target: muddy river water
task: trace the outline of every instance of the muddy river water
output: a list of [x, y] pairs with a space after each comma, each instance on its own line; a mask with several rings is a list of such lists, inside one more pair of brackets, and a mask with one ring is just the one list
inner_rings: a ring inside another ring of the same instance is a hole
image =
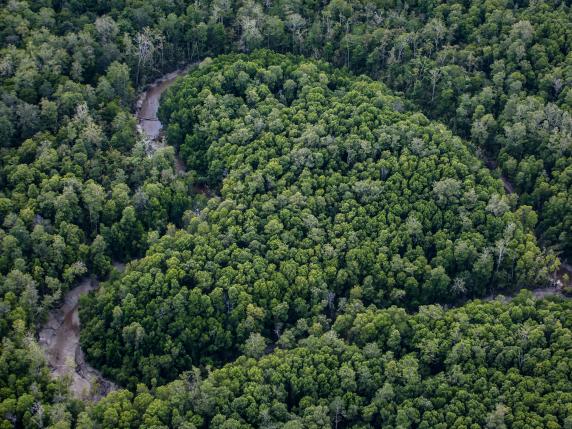
[[181, 75], [189, 69], [185, 68], [171, 73], [164, 76], [153, 83], [149, 87], [139, 98], [137, 104], [137, 117], [140, 130], [152, 141], [159, 139], [162, 128], [162, 125], [157, 116], [161, 96], [165, 90], [169, 88], [176, 80]]
[[[166, 146], [165, 140], [162, 134], [162, 125], [157, 116], [158, 111], [162, 94], [170, 87], [174, 84], [178, 77], [186, 73], [189, 69], [198, 63], [193, 64], [168, 74], [157, 80], [152, 84], [148, 88], [139, 98], [137, 102], [137, 109], [136, 113], [138, 120], [138, 128], [141, 134], [146, 136], [147, 148], [148, 153], [151, 153]], [[186, 171], [184, 162], [177, 156], [175, 158], [175, 168], [178, 173], [183, 173]]]
[[96, 289], [98, 285], [96, 279], [84, 278], [78, 285], [66, 294], [62, 306], [51, 312], [47, 322], [39, 333], [39, 342], [45, 351], [48, 362], [52, 370], [52, 374], [57, 377], [70, 376], [70, 389], [74, 396], [81, 399], [98, 399], [116, 387], [113, 383], [104, 379], [100, 373], [86, 363], [79, 342], [80, 327], [78, 309], [80, 296]]

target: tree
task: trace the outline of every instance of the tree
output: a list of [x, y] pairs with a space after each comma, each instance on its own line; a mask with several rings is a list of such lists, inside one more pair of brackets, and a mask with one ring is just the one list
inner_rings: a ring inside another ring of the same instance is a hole
[[244, 344], [243, 351], [246, 356], [251, 357], [257, 359], [264, 355], [266, 347], [266, 339], [258, 333], [251, 333], [249, 337]]
[[99, 218], [106, 197], [105, 190], [102, 186], [92, 181], [88, 181], [85, 185], [82, 194], [82, 199], [88, 211], [90, 223], [90, 227], [93, 232], [97, 233], [98, 229]]
[[142, 32], [135, 34], [134, 43], [135, 56], [137, 60], [136, 82], [135, 83], [138, 87], [141, 79], [141, 72], [147, 68], [153, 66], [156, 60], [155, 56], [158, 54], [162, 57], [163, 52], [164, 36], [156, 30], [149, 27], [145, 27]]
[[104, 239], [101, 235], [97, 235], [90, 247], [90, 271], [96, 274], [101, 277], [105, 277], [111, 268], [111, 261], [107, 254], [107, 245]]

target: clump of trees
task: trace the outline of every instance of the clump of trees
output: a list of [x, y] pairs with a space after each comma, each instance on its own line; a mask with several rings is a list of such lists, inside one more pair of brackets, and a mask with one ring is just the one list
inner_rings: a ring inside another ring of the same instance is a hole
[[236, 357], [242, 344], [258, 334], [273, 342], [300, 320], [333, 320], [352, 293], [379, 307], [395, 304], [412, 309], [424, 303], [454, 302], [492, 292], [548, 284], [551, 259], [540, 251], [533, 236], [534, 215], [528, 207], [514, 212], [499, 183], [456, 136], [418, 113], [403, 111], [403, 103], [382, 85], [367, 78], [350, 76], [325, 64], [263, 51], [248, 55], [229, 55], [204, 63], [173, 87], [162, 101], [161, 117], [168, 125], [167, 137], [201, 178], [221, 191], [200, 214], [190, 217], [185, 228], [162, 238], [120, 279], [105, 286], [103, 291], [81, 302], [82, 343], [90, 359], [108, 375], [131, 387], [140, 381], [153, 385], [170, 380], [194, 365], [217, 364]]
[[79, 17], [66, 21], [66, 12], [23, 2], [11, 2], [0, 7], [0, 89], [0, 338], [0, 427], [46, 427], [52, 423], [72, 421], [79, 408], [77, 403], [68, 402], [67, 380], [53, 380], [35, 336], [46, 315], [83, 276], [91, 275], [106, 279], [113, 260], [126, 261], [143, 255], [148, 247], [171, 227], [182, 226], [184, 213], [201, 207], [204, 197], [195, 197], [193, 176], [175, 172], [175, 152], [170, 148], [151, 153], [146, 142], [136, 132], [136, 120], [131, 111], [135, 95], [131, 71], [115, 45], [119, 30], [113, 20], [102, 18], [90, 23]]
[[[112, 259], [127, 261], [151, 253], [97, 302], [109, 302], [104, 323], [90, 332], [116, 334], [118, 344], [97, 345], [89, 354], [127, 385], [177, 378], [165, 350], [181, 351], [201, 343], [207, 351], [181, 360], [180, 368], [226, 361], [241, 353], [255, 358], [271, 350], [278, 338], [286, 345], [339, 319], [351, 298], [382, 307], [462, 300], [502, 288], [507, 290], [544, 283], [554, 267], [553, 258], [541, 255], [531, 233], [567, 258], [572, 250], [570, 111], [572, 107], [570, 2], [557, 0], [533, 1], [490, 0], [435, 2], [346, 2], [241, 1], [133, 2], [2, 2], [0, 16], [0, 427], [124, 426], [172, 424], [240, 426], [240, 418], [174, 417], [174, 404], [166, 415], [156, 395], [174, 396], [185, 385], [118, 393], [123, 405], [103, 403], [94, 414], [79, 414], [84, 405], [69, 400], [64, 383], [52, 380], [33, 336], [45, 315], [83, 275], [107, 276]], [[404, 98], [397, 98], [369, 79], [354, 79], [323, 64], [309, 64], [294, 77], [301, 60], [283, 60], [285, 65], [244, 58], [236, 70], [219, 62], [213, 82], [195, 82], [215, 105], [193, 103], [193, 85], [187, 85], [183, 109], [166, 105], [162, 117], [170, 121], [169, 140], [177, 145], [193, 170], [222, 195], [205, 209], [194, 175], [176, 175], [172, 148], [151, 155], [136, 134], [132, 107], [136, 92], [154, 79], [182, 65], [230, 51], [252, 52], [261, 48], [318, 58], [381, 81]], [[538, 411], [502, 403], [485, 409], [499, 411], [487, 426], [524, 426], [523, 420], [545, 427], [570, 425], [566, 418], [537, 420]], [[519, 196], [507, 196], [462, 145], [477, 150], [511, 182]], [[149, 333], [165, 328], [143, 363], [128, 374], [119, 369], [139, 359]], [[348, 425], [338, 400], [329, 423], [324, 408], [316, 427]], [[447, 125], [463, 142], [440, 126], [415, 113], [417, 109]], [[150, 320], [174, 312], [185, 325]], [[112, 353], [120, 349], [138, 354], [120, 363]], [[542, 368], [537, 379], [558, 380]], [[201, 117], [200, 107], [221, 117]], [[135, 412], [128, 405], [134, 395], [139, 397]], [[252, 64], [265, 75], [251, 76]], [[190, 118], [211, 129], [197, 129]], [[183, 331], [180, 342], [169, 341]], [[281, 122], [294, 132], [287, 136]]]
[[[352, 298], [330, 331], [319, 325], [309, 327], [310, 336], [294, 344], [282, 341], [278, 349], [258, 359], [243, 356], [222, 368], [206, 373], [194, 368], [172, 383], [151, 390], [141, 384], [133, 393], [125, 390], [112, 393], [80, 417], [85, 427], [150, 427], [233, 428], [279, 427], [289, 428], [360, 427], [476, 428], [527, 427], [564, 428], [572, 423], [572, 382], [569, 371], [572, 344], [571, 301], [534, 300], [529, 292], [522, 292], [509, 305], [499, 300], [486, 303], [476, 301], [457, 309], [446, 310], [437, 305], [422, 307], [415, 314], [407, 314], [402, 308], [392, 307], [387, 309], [365, 308], [360, 300]], [[300, 325], [288, 333], [293, 336], [304, 328]]]

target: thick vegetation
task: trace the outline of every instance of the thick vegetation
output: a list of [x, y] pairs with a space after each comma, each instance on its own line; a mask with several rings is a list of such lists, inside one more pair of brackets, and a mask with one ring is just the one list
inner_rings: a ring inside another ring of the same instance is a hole
[[[117, 61], [129, 66], [131, 80], [138, 86], [175, 65], [236, 49], [248, 52], [261, 47], [313, 56], [379, 79], [417, 103], [429, 117], [444, 121], [457, 133], [497, 160], [503, 172], [513, 180], [524, 204], [531, 205], [540, 213], [539, 233], [548, 243], [569, 255], [572, 250], [571, 144], [572, 74], [570, 1], [551, 0], [543, 2], [503, 0], [409, 2], [406, 6], [396, 1], [262, 1], [241, 1], [154, 2], [132, 1], [95, 3], [77, 1], [51, 5], [51, 1], [27, 3], [11, 0], [0, 16], [2, 57], [1, 76], [7, 83], [8, 92], [0, 102], [0, 134], [4, 143], [14, 144], [42, 129], [54, 98], [66, 94], [67, 108], [74, 111], [82, 84], [90, 84], [111, 99], [123, 94], [108, 80], [97, 82], [112, 62]], [[59, 122], [49, 120], [53, 127]]]
[[510, 305], [498, 301], [487, 303], [474, 302], [461, 308], [447, 311], [438, 306], [422, 307], [417, 314], [407, 315], [403, 309], [394, 307], [384, 310], [363, 307], [358, 300], [350, 301], [345, 313], [339, 316], [331, 331], [324, 333], [321, 327], [312, 326], [310, 336], [295, 345], [281, 349], [259, 359], [243, 356], [233, 363], [211, 373], [204, 380], [196, 370], [152, 393], [142, 385], [133, 393], [125, 391], [113, 393], [82, 417], [86, 428], [95, 424], [103, 428], [124, 427], [246, 428], [275, 427], [293, 429], [335, 427], [369, 428], [378, 427], [401, 428], [529, 428], [533, 427], [554, 428], [569, 427], [572, 422], [572, 381], [569, 368], [572, 350], [571, 302], [534, 301], [524, 291]]
[[168, 139], [188, 157], [188, 164], [220, 186], [220, 198], [210, 200], [206, 210], [190, 219], [186, 229], [162, 238], [126, 275], [85, 301], [81, 308], [85, 351], [113, 378], [129, 384], [142, 380], [147, 383], [163, 382], [194, 365], [225, 360], [235, 355], [240, 344], [258, 333], [272, 341], [280, 337], [282, 329], [304, 318], [333, 318], [352, 292], [380, 307], [395, 303], [411, 308], [421, 303], [448, 302], [469, 296], [482, 296], [495, 287], [505, 289], [548, 283], [547, 262], [534, 242], [532, 213], [524, 207], [514, 214], [500, 184], [451, 132], [416, 113], [400, 112], [403, 103], [378, 83], [333, 71], [326, 65], [263, 51], [249, 56], [227, 56], [205, 63], [174, 87], [163, 101], [162, 118], [169, 123]]
[[[572, 29], [570, 0], [393, 1], [385, 0], [145, 1], [113, 2], [0, 0], [0, 427], [300, 427], [571, 427], [568, 332], [571, 315], [568, 303], [472, 304], [439, 316], [449, 324], [452, 316], [467, 328], [461, 334], [491, 355], [465, 354], [461, 363], [449, 366], [446, 356], [458, 331], [423, 320], [428, 329], [413, 338], [407, 321], [396, 327], [402, 339], [378, 343], [379, 353], [369, 354], [369, 344], [357, 340], [356, 332], [384, 332], [374, 325], [388, 314], [406, 317], [393, 304], [414, 312], [407, 320], [421, 320], [420, 304], [459, 302], [496, 291], [546, 284], [558, 264], [544, 246], [568, 258], [572, 253]], [[91, 359], [122, 384], [137, 389], [119, 391], [94, 407], [71, 400], [64, 380], [52, 380], [34, 335], [47, 314], [85, 274], [107, 278], [112, 260], [127, 261], [144, 256], [120, 279], [115, 279], [83, 305], [84, 339]], [[192, 170], [190, 174], [175, 173], [173, 149], [154, 150], [136, 133], [133, 106], [136, 92], [155, 78], [179, 66], [232, 51], [251, 52], [261, 48], [325, 60], [348, 71], [296, 57], [276, 57], [270, 52], [206, 62], [166, 98], [161, 117], [170, 123], [168, 137]], [[418, 360], [416, 385], [404, 388], [384, 363], [393, 358], [400, 365], [409, 353]], [[507, 196], [477, 160], [475, 153], [510, 180], [517, 193]], [[426, 338], [434, 338], [440, 353], [434, 364], [424, 361], [416, 347]], [[376, 377], [360, 376], [355, 389], [334, 377], [346, 372], [345, 364], [355, 371], [368, 367]], [[313, 391], [298, 390], [281, 380], [299, 371]], [[533, 348], [511, 335], [538, 325]], [[487, 339], [478, 332], [494, 330], [490, 317], [499, 317], [507, 332]], [[220, 198], [196, 196], [197, 180], [217, 190]], [[197, 365], [192, 374], [163, 387], [158, 385]], [[209, 374], [211, 365], [238, 359]], [[371, 380], [376, 385], [362, 388], [359, 380]], [[394, 393], [374, 393], [390, 384]], [[463, 408], [469, 399], [478, 413]]]
[[[41, 427], [52, 421], [66, 420], [73, 407], [63, 399], [67, 396], [65, 383], [49, 379], [49, 370], [33, 336], [46, 314], [81, 277], [88, 274], [105, 277], [110, 270], [112, 259], [126, 261], [139, 256], [172, 225], [180, 224], [184, 211], [198, 207], [202, 197], [195, 200], [191, 191], [192, 175], [182, 177], [175, 173], [173, 149], [166, 149], [151, 154], [147, 144], [139, 139], [135, 127], [136, 121], [130, 112], [134, 97], [129, 68], [117, 55], [100, 55], [106, 42], [100, 26], [92, 27], [79, 34], [66, 34], [64, 19], [57, 31], [61, 37], [38, 28], [55, 24], [54, 12], [44, 7], [30, 10], [25, 3], [11, 2], [8, 6], [0, 5], [3, 29], [0, 69], [0, 137], [0, 334], [2, 341], [0, 356], [0, 419], [3, 427]], [[16, 33], [9, 29], [8, 23], [18, 18], [21, 31], [29, 25], [38, 27], [26, 33], [26, 45], [20, 43]], [[82, 25], [81, 19], [67, 24]]]

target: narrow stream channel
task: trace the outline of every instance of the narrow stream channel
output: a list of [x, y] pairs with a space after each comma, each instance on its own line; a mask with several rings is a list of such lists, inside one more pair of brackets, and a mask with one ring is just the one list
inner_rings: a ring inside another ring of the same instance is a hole
[[103, 378], [99, 371], [86, 364], [79, 342], [80, 327], [78, 310], [79, 299], [82, 295], [94, 290], [98, 287], [98, 282], [94, 279], [84, 278], [79, 284], [65, 295], [62, 306], [50, 313], [47, 322], [39, 333], [39, 344], [43, 347], [49, 364], [55, 377], [70, 376], [70, 390], [76, 398], [87, 400], [97, 400], [116, 388], [113, 383]]
[[[86, 363], [80, 344], [79, 300], [82, 295], [94, 291], [99, 286], [98, 281], [93, 278], [85, 277], [72, 289], [66, 293], [61, 306], [51, 311], [48, 316], [48, 320], [39, 333], [39, 343], [44, 351], [53, 376], [57, 378], [67, 376], [70, 380], [70, 391], [77, 399], [96, 401], [118, 387], [114, 383], [104, 378], [101, 373]], [[152, 152], [166, 146], [161, 133], [162, 125], [157, 117], [161, 94], [172, 85], [178, 77], [186, 72], [187, 68], [169, 74], [153, 83], [141, 96], [137, 104], [138, 129], [149, 145]], [[177, 172], [181, 173], [185, 171], [184, 163], [176, 157], [175, 164]], [[114, 268], [121, 273], [125, 269], [125, 264], [114, 262]]]
[[[193, 63], [191, 65], [168, 74], [157, 80], [152, 84], [148, 88], [138, 99], [136, 113], [138, 121], [138, 130], [146, 138], [147, 144], [147, 150], [149, 155], [159, 149], [166, 147], [165, 137], [162, 134], [162, 125], [157, 116], [158, 111], [160, 104], [160, 98], [165, 91], [174, 84], [178, 77], [188, 72], [189, 69], [199, 63]], [[175, 160], [175, 170], [179, 173], [184, 173], [186, 170], [184, 162], [176, 155]]]

